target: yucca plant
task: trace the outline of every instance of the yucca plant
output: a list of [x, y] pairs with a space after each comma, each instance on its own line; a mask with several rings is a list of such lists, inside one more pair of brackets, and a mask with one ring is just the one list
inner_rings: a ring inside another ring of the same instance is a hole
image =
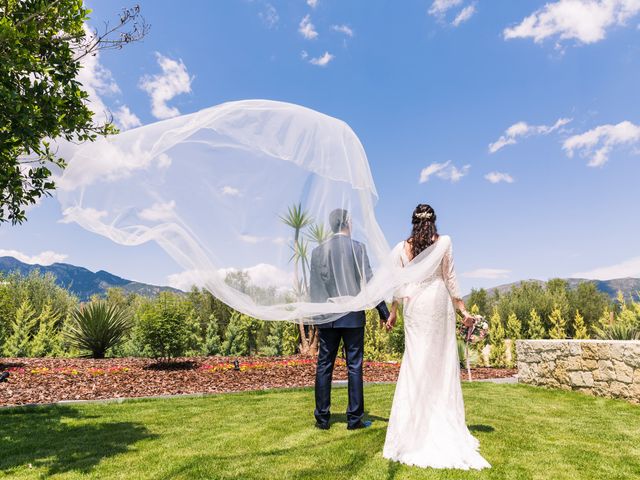
[[104, 301], [94, 301], [82, 306], [73, 313], [69, 327], [65, 333], [65, 337], [71, 345], [86, 353], [85, 355], [94, 358], [104, 358], [107, 350], [119, 344], [131, 328], [130, 314], [127, 309], [116, 305], [110, 305]]
[[318, 244], [323, 243], [331, 237], [331, 232], [321, 223], [312, 224], [308, 229], [307, 237], [312, 241]]
[[[304, 228], [312, 224], [313, 220], [309, 213], [303, 209], [301, 203], [288, 207], [287, 214], [280, 216], [280, 220], [294, 230], [294, 238], [291, 246], [293, 253], [291, 259], [294, 263], [294, 285], [297, 286], [299, 282], [298, 266], [301, 264], [303, 276], [303, 283], [304, 291], [306, 291], [306, 271], [308, 264], [308, 252], [306, 242], [301, 238], [301, 234]], [[298, 292], [303, 294], [303, 291]]]
[[596, 328], [596, 333], [598, 338], [604, 340], [640, 340], [640, 331], [632, 326], [624, 323], [619, 322], [611, 325], [600, 328]]

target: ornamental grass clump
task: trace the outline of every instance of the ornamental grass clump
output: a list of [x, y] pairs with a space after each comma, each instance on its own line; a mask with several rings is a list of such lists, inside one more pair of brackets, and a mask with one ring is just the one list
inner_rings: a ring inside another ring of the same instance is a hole
[[110, 305], [104, 301], [93, 301], [82, 306], [73, 313], [70, 324], [65, 332], [65, 336], [70, 345], [81, 351], [84, 356], [95, 358], [104, 358], [108, 350], [118, 345], [130, 330], [132, 325], [129, 311], [125, 308], [115, 305]]

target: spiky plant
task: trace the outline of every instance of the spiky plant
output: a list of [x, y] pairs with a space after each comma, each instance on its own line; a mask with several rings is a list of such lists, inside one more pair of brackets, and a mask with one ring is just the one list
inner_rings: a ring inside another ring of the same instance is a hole
[[598, 338], [605, 340], [640, 340], [640, 331], [632, 326], [622, 323], [613, 323], [615, 324], [600, 328], [596, 327], [595, 331]]
[[85, 355], [94, 358], [104, 358], [108, 349], [113, 347], [120, 343], [131, 328], [131, 323], [129, 311], [121, 306], [111, 305], [104, 301], [93, 301], [74, 311], [69, 327], [65, 333], [65, 337], [71, 345], [86, 353]]
[[306, 269], [308, 265], [308, 256], [307, 258], [308, 249], [306, 243], [302, 238], [302, 230], [314, 222], [311, 216], [302, 206], [300, 202], [299, 204], [288, 207], [287, 214], [280, 216], [281, 221], [292, 228], [294, 232], [293, 242], [291, 246], [293, 253], [291, 259], [294, 263], [294, 286], [299, 285], [299, 274], [298, 270], [301, 263], [303, 278], [303, 283], [306, 292]]
[[[287, 214], [280, 216], [280, 220], [294, 230], [293, 240], [291, 247], [293, 254], [290, 260], [294, 262], [294, 288], [298, 296], [303, 296], [308, 292], [307, 281], [307, 269], [309, 265], [308, 252], [308, 245], [301, 236], [304, 229], [314, 222], [311, 216], [299, 203], [288, 208]], [[301, 353], [306, 354], [314, 354], [317, 347], [317, 341], [316, 328], [312, 326], [306, 328], [301, 320], [298, 325], [300, 333], [301, 343]], [[299, 267], [301, 266], [303, 279], [300, 281]]]
[[323, 243], [331, 237], [331, 232], [321, 223], [316, 223], [311, 225], [308, 229], [307, 237], [312, 241], [318, 244]]

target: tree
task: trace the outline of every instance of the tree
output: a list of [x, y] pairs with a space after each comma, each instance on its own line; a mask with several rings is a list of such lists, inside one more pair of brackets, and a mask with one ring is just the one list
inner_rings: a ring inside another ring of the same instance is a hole
[[[307, 281], [307, 272], [309, 268], [309, 248], [303, 232], [305, 228], [310, 227], [310, 231], [306, 237], [320, 243], [326, 239], [323, 226], [313, 226], [313, 220], [308, 212], [302, 208], [302, 204], [298, 204], [290, 207], [285, 215], [280, 216], [280, 220], [286, 225], [292, 228], [294, 232], [291, 246], [292, 254], [290, 261], [293, 261], [294, 267], [294, 289], [298, 297], [303, 298], [309, 294], [309, 287]], [[316, 355], [319, 336], [317, 327], [305, 325], [302, 320], [298, 323], [300, 336], [300, 352], [304, 355]], [[300, 269], [302, 274], [302, 278], [300, 278]]]
[[204, 346], [204, 354], [208, 356], [215, 355], [219, 355], [222, 351], [222, 344], [220, 336], [218, 332], [218, 323], [214, 315], [210, 315], [209, 322], [206, 329], [205, 333]]
[[35, 324], [38, 325], [38, 330], [31, 342], [30, 349], [30, 357], [36, 357], [55, 356], [61, 352], [61, 341], [57, 325], [60, 319], [58, 314], [54, 312], [51, 304], [46, 304], [42, 311], [36, 320]]
[[588, 339], [589, 337], [588, 333], [587, 328], [584, 322], [584, 317], [580, 314], [579, 310], [576, 309], [573, 326], [574, 334], [573, 339]]
[[143, 346], [145, 354], [158, 359], [167, 360], [184, 355], [190, 346], [192, 338], [192, 326], [190, 320], [192, 310], [188, 302], [179, 295], [163, 292], [154, 300], [146, 303], [138, 314], [138, 319], [136, 335]]
[[489, 336], [491, 347], [489, 358], [489, 361], [492, 366], [499, 367], [504, 367], [506, 364], [506, 354], [505, 333], [500, 315], [498, 309], [495, 307], [493, 313], [489, 320]]
[[541, 339], [545, 337], [545, 331], [540, 316], [534, 307], [530, 312], [529, 319], [529, 323], [527, 336], [531, 339]]
[[149, 30], [137, 7], [124, 10], [115, 26], [106, 25], [102, 33], [88, 31], [85, 26], [90, 10], [85, 8], [83, 0], [5, 0], [0, 5], [0, 122], [0, 222], [21, 223], [26, 220], [25, 207], [36, 203], [40, 197], [49, 195], [55, 189], [52, 168], [65, 168], [65, 161], [52, 145], [52, 140], [62, 139], [75, 142], [92, 141], [99, 135], [107, 135], [117, 131], [108, 116], [104, 122], [95, 122], [87, 101], [88, 95], [77, 79], [83, 57], [95, 54], [98, 50], [118, 48], [144, 37]]
[[26, 357], [29, 353], [29, 344], [33, 327], [37, 318], [34, 309], [29, 301], [25, 300], [18, 309], [15, 317], [11, 325], [11, 334], [8, 338], [4, 346], [4, 354], [8, 357]]
[[477, 306], [478, 313], [484, 317], [488, 317], [491, 312], [491, 303], [486, 290], [483, 288], [479, 289], [472, 289], [467, 304], [473, 306]]
[[589, 330], [596, 326], [599, 318], [603, 310], [609, 306], [610, 300], [607, 294], [600, 292], [594, 282], [583, 282], [578, 284], [575, 290], [569, 290], [569, 301], [570, 313], [579, 310], [584, 319], [585, 326]]
[[515, 365], [517, 361], [516, 346], [516, 340], [522, 337], [522, 325], [520, 321], [515, 313], [511, 313], [508, 318], [506, 328], [506, 333], [510, 341], [511, 365]]
[[549, 321], [551, 325], [551, 329], [549, 331], [549, 335], [551, 339], [566, 339], [566, 321], [562, 313], [561, 309], [557, 306], [555, 306], [550, 316], [549, 317]]

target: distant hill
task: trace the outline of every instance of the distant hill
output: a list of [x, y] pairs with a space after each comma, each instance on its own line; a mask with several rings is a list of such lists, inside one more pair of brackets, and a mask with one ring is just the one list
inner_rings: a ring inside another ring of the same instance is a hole
[[85, 268], [63, 263], [55, 263], [49, 266], [33, 265], [24, 263], [12, 257], [0, 257], [0, 272], [5, 274], [18, 271], [21, 275], [27, 275], [33, 271], [38, 270], [43, 273], [52, 273], [56, 278], [56, 283], [60, 286], [67, 289], [76, 295], [80, 300], [85, 301], [95, 294], [104, 294], [109, 288], [116, 287], [121, 288], [125, 291], [145, 296], [153, 297], [164, 291], [182, 293], [181, 291], [171, 287], [150, 285], [125, 279], [102, 270], [94, 273]]
[[[581, 283], [587, 282], [594, 283], [599, 291], [605, 293], [612, 299], [616, 298], [618, 291], [622, 291], [623, 295], [628, 299], [633, 298], [637, 298], [638, 292], [640, 292], [640, 278], [624, 278], [608, 280], [596, 280], [573, 278], [563, 279], [568, 282], [570, 288], [575, 289]], [[512, 287], [519, 285], [522, 281], [519, 281], [486, 289], [490, 295], [497, 291], [501, 294], [510, 291]], [[535, 282], [544, 286], [547, 282], [534, 279], [522, 280], [529, 282]], [[470, 295], [464, 297], [465, 301]]]

